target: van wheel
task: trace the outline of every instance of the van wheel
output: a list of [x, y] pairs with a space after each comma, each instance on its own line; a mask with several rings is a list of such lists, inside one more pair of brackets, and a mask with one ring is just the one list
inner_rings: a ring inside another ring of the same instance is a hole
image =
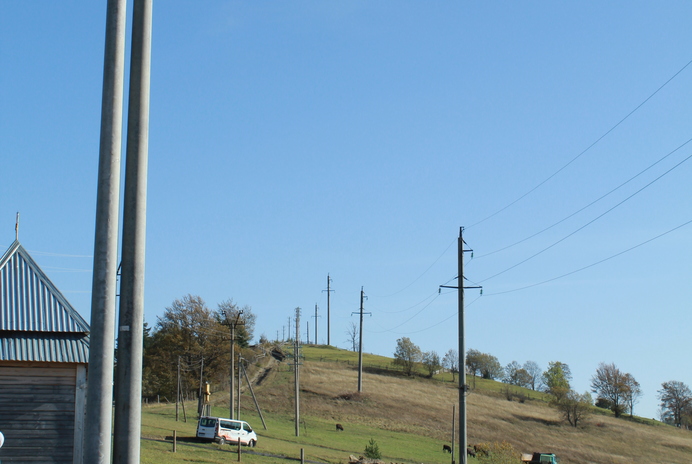
[[250, 448], [251, 447], [254, 448], [256, 444], [256, 441], [255, 440], [251, 440], [248, 444]]
[[226, 443], [226, 441], [224, 437], [220, 437], [218, 441], [219, 444], [221, 445], [225, 445]]

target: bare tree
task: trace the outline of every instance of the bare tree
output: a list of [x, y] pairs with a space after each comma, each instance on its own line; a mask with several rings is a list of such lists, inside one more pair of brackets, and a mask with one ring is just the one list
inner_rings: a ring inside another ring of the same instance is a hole
[[352, 352], [358, 351], [359, 345], [359, 330], [358, 326], [355, 322], [351, 322], [346, 332], [348, 336], [348, 342], [350, 343]]
[[531, 389], [535, 391], [541, 387], [541, 379], [542, 373], [541, 369], [537, 363], [533, 361], [528, 361], [524, 363], [523, 368], [526, 371], [530, 378], [529, 384]]
[[625, 383], [628, 389], [624, 399], [627, 406], [630, 412], [630, 417], [633, 417], [633, 411], [634, 405], [638, 402], [640, 397], [643, 395], [639, 382], [637, 382], [631, 374], [625, 374]]
[[436, 351], [432, 351], [426, 352], [423, 355], [422, 360], [423, 364], [428, 372], [430, 378], [432, 378], [435, 373], [439, 370], [441, 366], [441, 362], [439, 356]]
[[459, 372], [459, 359], [457, 351], [453, 349], [449, 349], [442, 359], [442, 366], [449, 370], [452, 374], [453, 378], [452, 382], [455, 382], [455, 374]]
[[580, 394], [571, 389], [561, 398], [555, 400], [556, 407], [562, 412], [564, 417], [573, 427], [577, 427], [590, 413], [592, 404], [592, 400], [591, 395], [587, 392]]

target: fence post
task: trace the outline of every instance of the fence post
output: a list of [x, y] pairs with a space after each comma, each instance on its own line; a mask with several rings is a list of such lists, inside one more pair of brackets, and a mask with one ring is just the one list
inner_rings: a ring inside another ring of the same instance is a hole
[[240, 439], [238, 439], [238, 447], [237, 452], [238, 458], [238, 462], [241, 462], [241, 454], [242, 444]]
[[173, 430], [173, 453], [176, 453], [177, 451], [177, 431], [175, 430]]
[[304, 450], [302, 447], [300, 450], [300, 456], [301, 464], [305, 464], [305, 455]]

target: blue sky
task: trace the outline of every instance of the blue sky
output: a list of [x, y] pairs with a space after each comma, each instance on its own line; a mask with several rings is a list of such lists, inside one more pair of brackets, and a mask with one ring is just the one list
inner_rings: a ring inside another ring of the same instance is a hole
[[[689, 355], [692, 206], [690, 187], [692, 143], [674, 151], [692, 137], [692, 50], [689, 26], [692, 4], [683, 1], [645, 2], [249, 2], [209, 1], [202, 4], [172, 0], [154, 4], [149, 159], [145, 315], [151, 326], [173, 300], [188, 294], [200, 295], [212, 309], [227, 298], [251, 307], [257, 316], [256, 336], [281, 337], [296, 306], [303, 308], [302, 329], [314, 341], [314, 306], [319, 305], [319, 342], [326, 342], [326, 278], [332, 276], [331, 344], [347, 348], [347, 328], [357, 317], [361, 286], [366, 293], [364, 351], [392, 356], [398, 338], [408, 337], [425, 351], [457, 348], [457, 296], [454, 290], [437, 291], [440, 284], [453, 284], [457, 271], [456, 239], [461, 225], [473, 256], [466, 255], [465, 277], [485, 291], [467, 290], [467, 347], [494, 354], [504, 364], [534, 360], [543, 368], [556, 359], [572, 367], [574, 389], [586, 391], [599, 362], [613, 363], [640, 381], [644, 394], [634, 413], [657, 418], [657, 391], [663, 381], [680, 380], [692, 386]], [[7, 248], [14, 240], [15, 212], [21, 212], [19, 240], [83, 316], [89, 320], [106, 2], [35, 2], [3, 2], [0, 20], [0, 150], [4, 175], [0, 187], [0, 232]]]

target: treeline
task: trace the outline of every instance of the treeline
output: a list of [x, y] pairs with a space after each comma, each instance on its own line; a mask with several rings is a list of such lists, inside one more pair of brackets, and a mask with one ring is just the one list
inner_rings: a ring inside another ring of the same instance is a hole
[[230, 382], [230, 339], [234, 336], [235, 344], [235, 353], [246, 360], [254, 355], [254, 351], [248, 348], [253, 336], [256, 317], [249, 306], [240, 307], [230, 299], [217, 304], [216, 309], [210, 309], [200, 296], [187, 295], [174, 301], [157, 320], [153, 328], [145, 325], [142, 393], [143, 397], [174, 401], [179, 388], [182, 397], [196, 397], [201, 384], [209, 382], [212, 391], [227, 389]]
[[[576, 427], [589, 413], [593, 405], [612, 411], [616, 418], [628, 413], [632, 417], [634, 413], [634, 408], [643, 394], [640, 384], [633, 375], [622, 371], [613, 363], [600, 363], [591, 380], [591, 390], [580, 394], [571, 388], [572, 375], [569, 366], [565, 363], [552, 360], [544, 371], [535, 361], [527, 361], [523, 364], [513, 361], [503, 367], [496, 356], [469, 348], [466, 354], [466, 375], [504, 382], [510, 385], [548, 393], [553, 397], [552, 402], [562, 413], [566, 421]], [[456, 350], [450, 349], [441, 359], [435, 351], [424, 352], [406, 336], [398, 340], [394, 355], [394, 363], [402, 367], [405, 374], [412, 375], [415, 364], [421, 364], [430, 378], [441, 369], [447, 369], [454, 377], [459, 371], [459, 357]], [[660, 401], [660, 420], [680, 427], [692, 428], [692, 390], [681, 381], [669, 381], [663, 383], [657, 394]]]

